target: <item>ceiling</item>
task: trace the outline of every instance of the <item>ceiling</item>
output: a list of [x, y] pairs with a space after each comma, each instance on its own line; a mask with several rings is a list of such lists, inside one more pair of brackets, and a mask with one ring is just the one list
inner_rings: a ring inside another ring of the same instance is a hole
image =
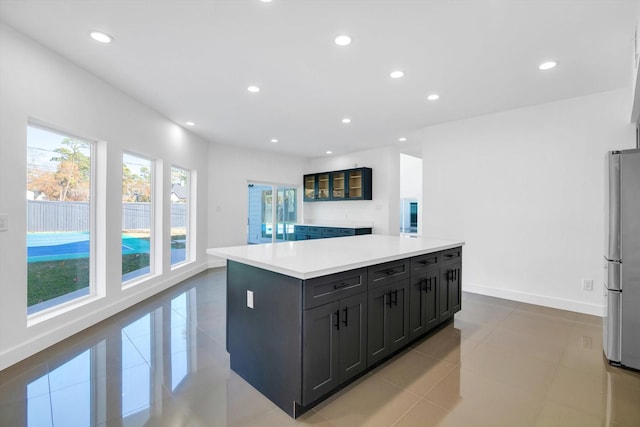
[[[0, 0], [0, 19], [179, 124], [192, 120], [197, 125], [187, 128], [206, 140], [308, 157], [325, 156], [328, 149], [335, 155], [392, 144], [411, 145], [411, 134], [424, 127], [475, 116], [630, 86], [637, 2], [630, 0], [524, 0], [414, 1], [392, 0], [274, 0], [269, 4], [256, 0], [114, 0], [108, 1]], [[92, 40], [88, 33], [96, 28], [113, 36], [114, 42], [105, 46]], [[344, 32], [353, 38], [350, 46], [338, 47], [333, 39]], [[559, 63], [553, 70], [539, 71], [537, 65], [551, 58]], [[397, 68], [405, 72], [404, 78], [393, 79], [388, 75]], [[246, 91], [249, 85], [260, 86], [259, 94]], [[426, 101], [427, 94], [440, 94], [438, 101]], [[353, 121], [347, 125], [340, 122], [345, 116]], [[400, 137], [408, 137], [408, 142], [398, 143]]]

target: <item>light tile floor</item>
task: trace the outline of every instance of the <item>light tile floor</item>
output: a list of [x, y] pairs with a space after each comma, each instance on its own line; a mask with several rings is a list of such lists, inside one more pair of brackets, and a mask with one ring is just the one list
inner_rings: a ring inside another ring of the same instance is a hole
[[298, 419], [294, 421], [229, 369], [229, 360], [225, 348], [225, 269], [215, 269], [201, 274], [20, 363], [0, 372], [0, 427], [165, 426], [280, 426], [299, 425], [330, 426], [596, 426], [640, 426], [640, 373], [609, 366], [603, 358], [601, 318], [467, 293], [463, 294], [463, 307], [453, 322], [335, 394]]

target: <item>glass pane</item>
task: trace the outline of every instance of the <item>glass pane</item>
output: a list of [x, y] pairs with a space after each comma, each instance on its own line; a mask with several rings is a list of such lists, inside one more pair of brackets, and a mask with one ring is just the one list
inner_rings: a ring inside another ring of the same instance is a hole
[[278, 196], [277, 207], [277, 231], [276, 240], [280, 241], [295, 240], [294, 226], [297, 221], [297, 192], [296, 188], [290, 187], [278, 187], [277, 192]]
[[27, 134], [27, 263], [28, 268], [27, 303], [29, 314], [45, 309], [90, 293], [91, 264], [90, 260], [91, 234], [91, 163], [92, 143], [53, 131], [28, 125]]
[[248, 219], [247, 240], [248, 244], [272, 243], [272, 186], [268, 185], [252, 184], [248, 184]]
[[329, 191], [329, 174], [321, 174], [319, 175], [318, 176], [318, 199], [328, 199], [330, 194]]
[[349, 172], [349, 198], [362, 198], [362, 172], [360, 171]]
[[304, 189], [305, 194], [304, 197], [308, 199], [314, 199], [315, 197], [315, 177], [316, 176], [313, 175], [309, 176], [305, 176]]
[[171, 265], [177, 264], [185, 261], [189, 259], [189, 210], [190, 196], [189, 191], [190, 171], [172, 166], [171, 171], [171, 227]]
[[332, 194], [333, 198], [345, 198], [345, 178], [346, 172], [334, 172], [332, 175]]
[[125, 282], [150, 273], [151, 251], [152, 201], [152, 162], [147, 159], [124, 153], [123, 158], [122, 201], [122, 281]]

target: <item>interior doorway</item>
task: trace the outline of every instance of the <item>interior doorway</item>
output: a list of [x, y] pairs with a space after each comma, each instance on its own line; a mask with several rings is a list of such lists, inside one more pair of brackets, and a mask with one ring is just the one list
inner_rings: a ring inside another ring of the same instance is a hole
[[400, 156], [400, 219], [399, 230], [400, 234], [405, 234], [416, 235], [421, 234], [422, 229], [422, 225], [419, 220], [420, 216], [420, 207], [422, 203], [422, 159], [418, 157], [401, 153]]

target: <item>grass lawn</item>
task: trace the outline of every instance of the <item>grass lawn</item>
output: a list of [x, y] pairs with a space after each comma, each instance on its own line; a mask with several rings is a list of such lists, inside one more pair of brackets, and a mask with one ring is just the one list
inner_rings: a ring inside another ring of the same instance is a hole
[[[89, 286], [89, 258], [80, 258], [57, 261], [48, 261], [28, 263], [28, 307]], [[131, 254], [123, 255], [122, 265], [124, 274], [149, 265], [149, 254]]]

